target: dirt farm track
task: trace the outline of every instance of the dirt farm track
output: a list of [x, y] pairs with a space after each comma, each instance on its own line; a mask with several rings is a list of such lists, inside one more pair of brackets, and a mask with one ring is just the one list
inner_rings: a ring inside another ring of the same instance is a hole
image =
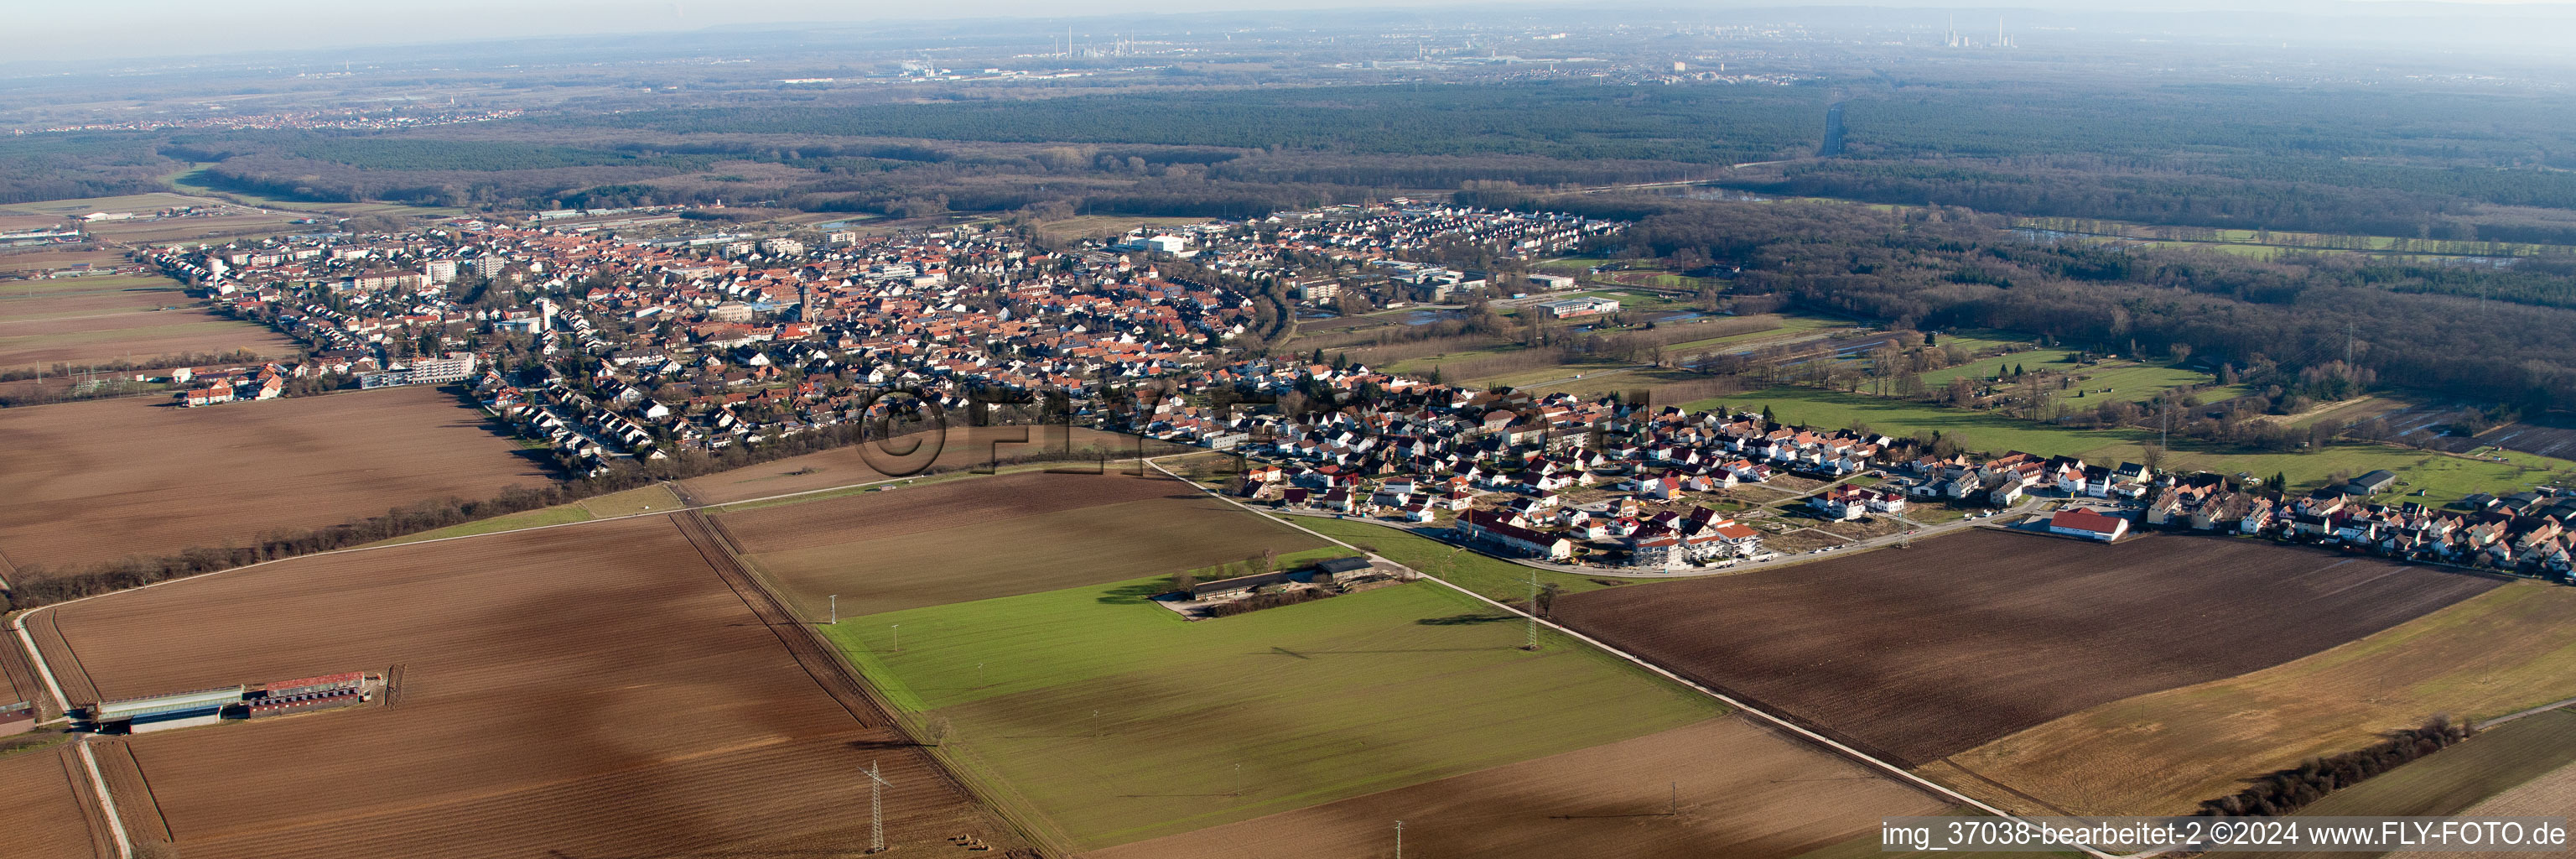
[[552, 479], [511, 442], [482, 427], [480, 415], [437, 391], [413, 387], [187, 409], [166, 406], [158, 398], [118, 399], [0, 410], [0, 498], [0, 566], [65, 566], [255, 540], [275, 529], [305, 529], [384, 513], [388, 508], [449, 497], [486, 498], [511, 485], [540, 485]]
[[2129, 696], [2242, 674], [2344, 643], [2496, 587], [2500, 580], [2229, 538], [2150, 536], [2114, 545], [1985, 530], [1755, 573], [1586, 592], [1558, 600], [1558, 620], [1639, 656], [1907, 764], [1924, 764], [2068, 713]]
[[780, 614], [744, 584], [711, 533], [691, 520], [663, 517], [302, 559], [39, 611], [29, 628], [75, 701], [355, 670], [400, 670], [394, 704], [126, 737], [130, 764], [100, 751], [129, 829], [144, 839], [169, 839], [184, 857], [630, 857], [842, 855], [866, 848], [868, 792], [858, 770], [879, 761], [895, 787], [887, 794], [889, 840], [925, 854], [955, 850], [946, 837], [971, 832], [1002, 848], [1020, 843], [970, 801], [868, 701], [803, 664], [789, 646], [803, 631], [775, 626]]

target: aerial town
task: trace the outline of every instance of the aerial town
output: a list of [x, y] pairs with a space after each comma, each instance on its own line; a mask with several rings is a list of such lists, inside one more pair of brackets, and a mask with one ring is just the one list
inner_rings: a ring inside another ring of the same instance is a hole
[[2565, 854], [2576, 801], [2576, 69], [2576, 14], [2534, 3], [2091, 0], [1977, 8], [1831, 2], [1430, 6], [700, 3], [212, 4], [21, 4], [0, 73], [0, 675], [0, 859], [496, 859], [951, 856], [960, 859], [1816, 859], [2042, 852], [2119, 859], [2327, 849], [2391, 856]]
[[[1423, 261], [1463, 247], [1519, 259], [1562, 253], [1622, 229], [1620, 222], [1395, 201], [1149, 230], [1050, 254], [1002, 230], [965, 225], [866, 238], [833, 224], [805, 235], [687, 234], [628, 240], [616, 231], [685, 225], [677, 208], [538, 212], [519, 225], [466, 218], [413, 234], [322, 234], [158, 252], [148, 262], [216, 298], [219, 312], [269, 325], [308, 346], [306, 360], [170, 371], [187, 407], [276, 399], [304, 379], [352, 377], [361, 388], [464, 383], [480, 406], [517, 423], [579, 473], [605, 473], [615, 461], [792, 436], [882, 412], [871, 391], [902, 390], [961, 414], [976, 398], [1060, 396], [1068, 407], [1051, 419], [1225, 451], [1252, 465], [1229, 489], [1284, 511], [1388, 519], [1468, 545], [1548, 563], [1662, 569], [1727, 566], [1890, 542], [2003, 514], [2083, 502], [2029, 521], [2033, 531], [2109, 541], [2138, 526], [2238, 533], [2325, 543], [2397, 558], [2565, 577], [2576, 497], [2480, 495], [2467, 511], [2373, 501], [2394, 479], [2384, 472], [2290, 498], [2235, 477], [2006, 451], [1939, 456], [1912, 439], [1602, 398], [1478, 390], [1373, 369], [1242, 357], [1229, 344], [1280, 318], [1248, 284], [1281, 283], [1302, 307], [1455, 308], [1462, 297], [1511, 297], [1555, 319], [1617, 312], [1616, 299], [1570, 296], [1573, 279], [1534, 273], [1513, 278]], [[1811, 547], [1797, 537], [1809, 530], [1832, 541]]]

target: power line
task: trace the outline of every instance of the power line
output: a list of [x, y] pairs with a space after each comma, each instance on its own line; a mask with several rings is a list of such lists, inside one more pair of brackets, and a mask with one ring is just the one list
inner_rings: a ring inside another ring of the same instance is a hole
[[881, 775], [877, 762], [872, 759], [870, 767], [863, 772], [870, 779], [871, 823], [871, 844], [868, 853], [878, 853], [886, 850], [882, 825], [882, 790], [891, 785]]

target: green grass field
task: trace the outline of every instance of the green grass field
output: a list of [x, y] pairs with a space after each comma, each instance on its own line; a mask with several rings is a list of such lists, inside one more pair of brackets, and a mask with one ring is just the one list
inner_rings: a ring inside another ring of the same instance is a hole
[[2016, 368], [2063, 372], [2080, 370], [2073, 362], [2075, 351], [2066, 349], [2034, 349], [2020, 352], [1981, 359], [1953, 367], [1921, 374], [1926, 388], [1935, 388], [1946, 385], [1954, 378], [1993, 379], [1999, 372], [2009, 374]]
[[1802, 316], [1782, 316], [1778, 327], [1766, 330], [1678, 343], [1665, 347], [1665, 354], [1675, 356], [1685, 356], [1722, 345], [1783, 336], [1804, 332], [1850, 326], [1848, 321], [1822, 317]]
[[[2062, 428], [1988, 412], [1803, 388], [1785, 387], [1689, 403], [1683, 407], [1695, 411], [1723, 407], [1758, 411], [1769, 406], [1778, 420], [1798, 424], [1837, 429], [1862, 422], [1877, 432], [1904, 437], [1921, 430], [1937, 431], [1974, 452], [2022, 451], [2045, 456], [2078, 456], [2095, 463], [2140, 462], [2157, 434], [2137, 429], [2084, 429]], [[2526, 455], [2512, 462], [2498, 463], [2376, 444], [2337, 443], [2320, 450], [2274, 453], [2239, 451], [2176, 438], [2163, 466], [2170, 470], [2202, 470], [2230, 474], [2242, 471], [2262, 478], [2284, 473], [2294, 489], [2312, 488], [2339, 471], [2356, 475], [2385, 468], [2399, 475], [2401, 492], [2427, 491], [2420, 500], [2439, 505], [2476, 492], [2507, 492], [2522, 489], [2575, 467], [2576, 463]]]
[[1717, 704], [1567, 639], [1545, 636], [1538, 652], [1519, 650], [1524, 628], [1433, 582], [1418, 582], [1195, 624], [1146, 600], [1169, 583], [1157, 578], [879, 614], [846, 620], [826, 632], [915, 725], [950, 727], [940, 752], [965, 774], [1063, 848], [1087, 850], [1256, 817], [1652, 733], [1721, 714]]

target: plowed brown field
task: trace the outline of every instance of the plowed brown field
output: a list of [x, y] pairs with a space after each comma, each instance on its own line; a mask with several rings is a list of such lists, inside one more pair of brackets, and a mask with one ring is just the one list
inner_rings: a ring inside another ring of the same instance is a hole
[[1141, 445], [1147, 456], [1157, 456], [1187, 449], [1164, 442], [1082, 428], [1071, 429], [1069, 436], [1056, 429], [1028, 426], [951, 428], [936, 447], [914, 448], [915, 437], [892, 440], [881, 445], [838, 448], [683, 481], [679, 484], [692, 504], [719, 504], [844, 486], [919, 473], [926, 461], [941, 469], [958, 469], [1002, 459], [1033, 459], [1069, 448], [1076, 450], [1095, 447], [1132, 459]]
[[1915, 544], [1748, 574], [1602, 590], [1563, 597], [1555, 608], [1560, 620], [1637, 655], [1909, 764], [1925, 763], [2096, 704], [2269, 667], [2342, 644], [2493, 588], [2500, 580], [2224, 538], [2158, 536], [2111, 545], [1985, 530]]
[[1022, 472], [726, 514], [716, 519], [803, 617], [820, 620], [829, 612], [827, 596], [838, 594], [841, 617], [1030, 593], [1171, 573], [1249, 558], [1271, 548], [1284, 554], [1328, 544], [1267, 518], [1251, 515], [1169, 478]]
[[449, 497], [485, 498], [512, 484], [537, 485], [551, 479], [511, 442], [482, 427], [479, 415], [439, 391], [412, 387], [187, 409], [167, 406], [159, 399], [108, 400], [0, 410], [0, 539], [0, 555], [17, 568], [56, 567], [252, 540], [277, 529], [299, 530], [383, 513], [392, 507]]
[[838, 497], [722, 515], [726, 530], [746, 553], [782, 552], [917, 533], [1086, 507], [1162, 498], [1178, 500], [1205, 497], [1187, 484], [1164, 477], [1036, 473], [964, 479], [893, 491]]
[[0, 825], [0, 859], [76, 859], [82, 857], [109, 859], [115, 855], [112, 840], [100, 823], [90, 787], [73, 746], [64, 743], [50, 749], [0, 756]]
[[1882, 816], [1939, 814], [1945, 806], [1923, 793], [1738, 718], [1724, 718], [1617, 742], [1256, 819], [1095, 851], [1086, 859], [1300, 859], [1319, 856], [1377, 856], [1390, 843], [1392, 821], [1404, 820], [1407, 851], [1430, 856], [1614, 856], [1626, 859], [1700, 859], [1704, 857], [1790, 857], [1845, 840], [1873, 829]]
[[186, 857], [464, 857], [834, 855], [866, 848], [868, 790], [858, 770], [879, 761], [895, 786], [887, 795], [889, 841], [946, 850], [948, 835], [971, 832], [1002, 847], [1019, 845], [848, 685], [798, 660], [804, 630], [768, 624], [778, 613], [717, 568], [721, 551], [664, 517], [308, 558], [49, 609], [41, 645], [66, 682], [115, 697], [343, 671], [401, 669], [394, 704], [128, 737], [148, 799]]

